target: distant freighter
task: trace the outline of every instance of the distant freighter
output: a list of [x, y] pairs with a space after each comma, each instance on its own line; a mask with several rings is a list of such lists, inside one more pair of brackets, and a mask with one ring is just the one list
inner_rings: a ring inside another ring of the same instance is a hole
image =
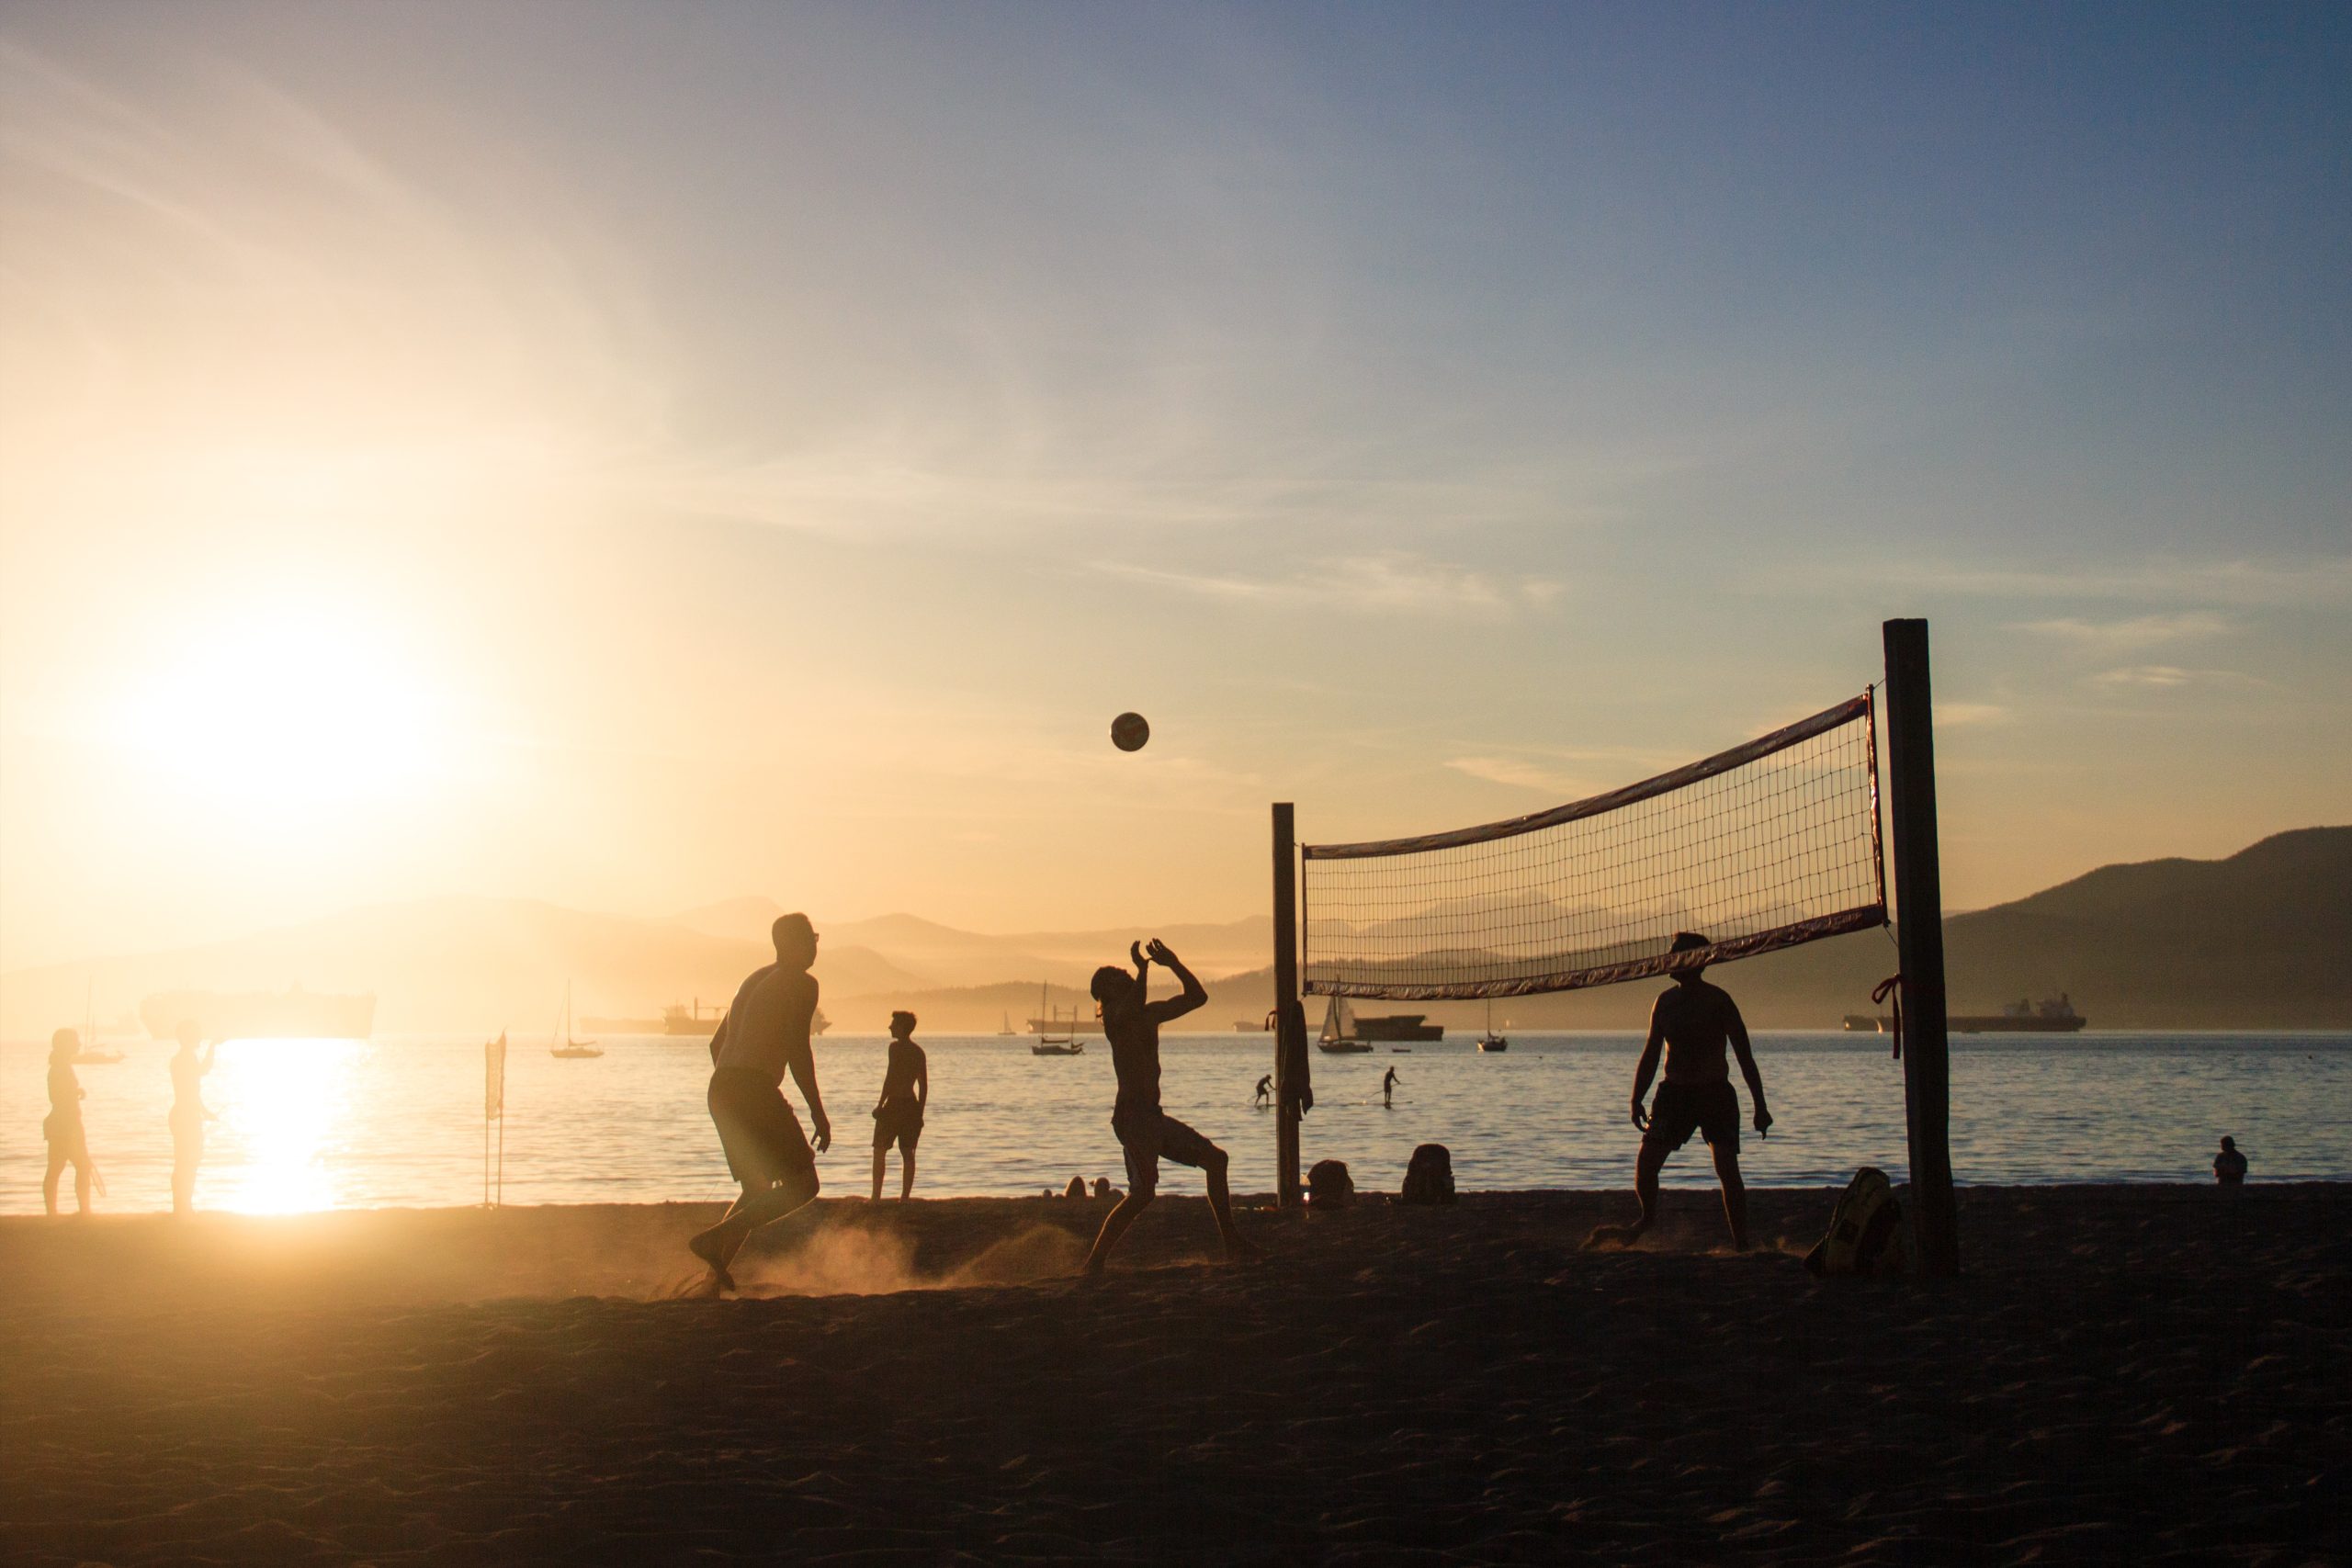
[[[1947, 1031], [1955, 1033], [2007, 1032], [2074, 1032], [2086, 1028], [2087, 1019], [2075, 1010], [2068, 997], [2063, 992], [2057, 999], [2046, 999], [2037, 1007], [2023, 999], [2005, 1006], [2001, 1013], [1995, 1015], [1950, 1015], [1947, 1020]], [[1849, 1032], [1891, 1032], [1894, 1020], [1850, 1013], [1845, 1017], [1845, 1028]]]
[[[673, 1004], [664, 1009], [661, 1032], [666, 1035], [703, 1039], [707, 1041], [715, 1034], [725, 1015], [725, 1009], [716, 1007], [706, 1013], [700, 1007], [697, 997], [691, 1004]], [[819, 1008], [811, 1019], [811, 1034], [822, 1035], [830, 1026], [830, 1022]]]
[[365, 1040], [370, 1037], [376, 999], [373, 995], [355, 996], [305, 992], [298, 987], [285, 993], [231, 993], [180, 991], [152, 994], [141, 1003], [140, 1017], [153, 1039], [172, 1039], [182, 1021], [192, 1021], [205, 1039], [307, 1038]]

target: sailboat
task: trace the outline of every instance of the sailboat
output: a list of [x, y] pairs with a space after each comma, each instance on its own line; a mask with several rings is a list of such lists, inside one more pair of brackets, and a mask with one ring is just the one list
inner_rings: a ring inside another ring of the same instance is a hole
[[1009, 1011], [1003, 1014], [1002, 1025], [998, 1032], [1000, 1036], [1009, 1037], [1016, 1035], [1016, 1032], [1011, 1023]]
[[1075, 1004], [1069, 1030], [1057, 1035], [1050, 1026], [1058, 1021], [1057, 1013], [1048, 1009], [1046, 1001], [1050, 987], [1041, 982], [1041, 1023], [1039, 1040], [1032, 1045], [1033, 1055], [1075, 1055], [1084, 1053], [1084, 1043], [1077, 1038], [1077, 1017]]
[[85, 993], [85, 1011], [79, 1036], [79, 1045], [75, 1058], [75, 1065], [104, 1065], [120, 1063], [124, 1058], [122, 1051], [106, 1049], [99, 1044], [95, 1019], [94, 980]]
[[571, 985], [567, 981], [566, 1000], [562, 1034], [563, 1044], [550, 1048], [550, 1055], [555, 1057], [571, 1059], [600, 1057], [604, 1053], [594, 1041], [582, 1041], [573, 1039], [571, 1033]]
[[1372, 1044], [1359, 1038], [1355, 1031], [1353, 1015], [1345, 998], [1335, 996], [1329, 998], [1317, 1043], [1319, 1050], [1334, 1054], [1369, 1054], [1373, 1049]]
[[1483, 1053], [1497, 1053], [1508, 1051], [1510, 1043], [1507, 1038], [1496, 1034], [1493, 1026], [1491, 998], [1486, 1006], [1486, 1029], [1476, 1042], [1477, 1049]]

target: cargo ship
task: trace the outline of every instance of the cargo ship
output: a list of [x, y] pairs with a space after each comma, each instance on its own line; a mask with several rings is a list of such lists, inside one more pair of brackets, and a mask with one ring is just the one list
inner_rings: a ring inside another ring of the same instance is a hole
[[1318, 1038], [1318, 1047], [1326, 1052], [1340, 1053], [1370, 1051], [1374, 1042], [1432, 1042], [1443, 1040], [1443, 1025], [1427, 1023], [1423, 1014], [1359, 1017], [1344, 998], [1331, 997]]
[[[699, 1007], [699, 998], [695, 998], [691, 1004], [673, 1004], [664, 1009], [660, 1032], [671, 1036], [710, 1040], [725, 1016], [725, 1009], [715, 1007], [707, 1012]], [[811, 1019], [811, 1036], [823, 1034], [831, 1026], [820, 1007]]]
[[[2005, 1006], [2000, 1013], [1992, 1015], [1951, 1014], [1947, 1019], [1948, 1033], [2074, 1032], [2086, 1028], [2087, 1019], [2075, 1010], [2066, 993], [2036, 1005], [2023, 999]], [[1891, 1032], [1894, 1023], [1891, 1017], [1849, 1014], [1843, 1025], [1848, 1032]]]
[[376, 997], [307, 992], [297, 987], [284, 993], [229, 993], [200, 991], [174, 991], [150, 995], [140, 1004], [140, 1018], [153, 1039], [172, 1039], [183, 1021], [193, 1021], [205, 1040], [299, 1038], [368, 1040], [371, 1035]]

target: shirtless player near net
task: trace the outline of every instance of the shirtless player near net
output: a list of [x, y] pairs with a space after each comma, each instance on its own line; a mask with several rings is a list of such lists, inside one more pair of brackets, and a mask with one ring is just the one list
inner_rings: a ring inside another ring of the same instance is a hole
[[[1675, 985], [1657, 999], [1631, 1099], [1631, 1120], [1644, 1131], [1635, 1173], [1640, 1216], [1632, 1226], [1600, 1226], [1591, 1241], [1630, 1243], [1652, 1226], [1657, 1215], [1660, 1173], [1668, 1156], [1699, 1131], [1708, 1145], [1721, 1185], [1724, 1207], [1736, 1249], [1747, 1247], [1746, 1192], [1738, 1163], [1738, 1106], [1725, 1059], [1726, 1045], [1736, 1055], [1753, 1102], [1753, 1126], [1765, 1135], [1772, 1122], [1743, 1019], [1729, 993], [1703, 980], [1703, 964], [1676, 973]], [[1672, 953], [1702, 949], [1710, 944], [1703, 935], [1681, 931], [1672, 939]], [[1665, 1079], [1650, 1110], [1643, 1107], [1664, 1049]]]

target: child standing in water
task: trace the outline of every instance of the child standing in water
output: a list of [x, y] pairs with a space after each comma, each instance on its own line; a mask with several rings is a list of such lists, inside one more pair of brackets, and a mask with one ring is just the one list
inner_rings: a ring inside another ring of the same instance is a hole
[[175, 1097], [168, 1121], [174, 1142], [173, 1212], [181, 1215], [192, 1212], [194, 1182], [204, 1152], [205, 1122], [214, 1117], [202, 1102], [201, 1079], [212, 1070], [218, 1042], [211, 1043], [198, 1054], [200, 1032], [194, 1021], [183, 1020], [176, 1028], [178, 1047], [169, 1065]]
[[928, 1097], [927, 1055], [910, 1038], [917, 1021], [913, 1013], [902, 1010], [892, 1013], [886, 1077], [873, 1114], [876, 1123], [873, 1146], [872, 1201], [881, 1201], [888, 1149], [895, 1142], [901, 1154], [901, 1201], [910, 1197], [916, 1168], [915, 1150], [922, 1132]]

